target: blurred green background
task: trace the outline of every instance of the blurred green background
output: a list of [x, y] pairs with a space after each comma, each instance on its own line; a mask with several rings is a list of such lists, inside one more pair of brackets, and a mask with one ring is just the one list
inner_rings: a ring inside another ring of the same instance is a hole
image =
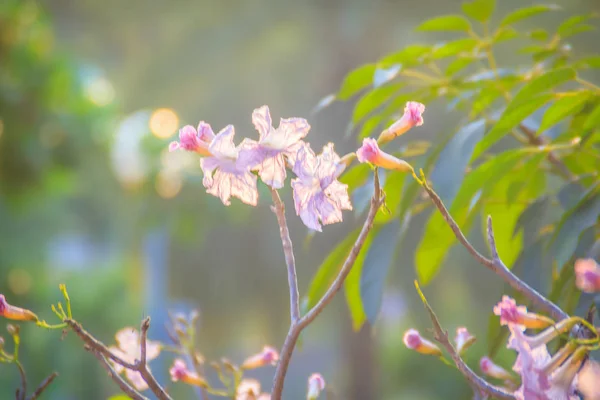
[[[268, 344], [280, 347], [289, 324], [286, 273], [275, 219], [268, 207], [268, 195], [263, 185], [259, 208], [253, 209], [235, 201], [228, 209], [204, 191], [196, 158], [185, 153], [170, 154], [165, 150], [180, 126], [206, 120], [217, 130], [232, 122], [239, 136], [256, 136], [250, 118], [252, 109], [268, 103], [274, 117], [308, 117], [312, 127], [309, 138], [314, 149], [332, 140], [340, 154], [355, 149], [356, 140], [345, 135], [352, 108], [351, 103], [336, 103], [313, 117], [310, 110], [326, 95], [337, 90], [345, 74], [354, 67], [412, 43], [445, 39], [442, 35], [415, 33], [413, 28], [428, 17], [458, 11], [459, 0], [233, 1], [1, 0], [0, 5], [0, 290], [12, 304], [23, 305], [51, 321], [50, 304], [59, 300], [58, 283], [68, 284], [76, 318], [102, 341], [112, 344], [115, 331], [125, 326], [137, 326], [146, 314], [153, 318], [151, 338], [168, 341], [163, 326], [167, 310], [201, 310], [198, 347], [209, 360], [225, 356], [238, 362]], [[469, 399], [471, 391], [455, 371], [403, 348], [402, 335], [407, 328], [430, 326], [413, 288], [413, 255], [424, 218], [413, 219], [414, 241], [410, 234], [395, 259], [378, 324], [353, 333], [342, 294], [306, 331], [290, 366], [284, 399], [304, 399], [307, 376], [320, 371], [328, 383], [328, 399]], [[119, 390], [72, 333], [61, 341], [61, 333], [23, 326], [22, 357], [31, 386], [55, 370], [61, 374], [44, 397], [54, 399], [106, 399]], [[448, 329], [463, 324], [484, 340], [491, 306], [502, 296], [503, 284], [468, 258], [461, 249], [454, 249], [444, 270], [425, 291]], [[293, 215], [290, 192], [284, 192], [296, 254], [301, 294], [329, 250], [360, 220], [346, 212], [345, 221], [308, 240], [306, 228]], [[458, 116], [433, 108], [425, 112], [425, 125], [400, 139], [401, 143], [439, 138]], [[546, 28], [573, 14], [600, 12], [598, 0], [561, 0], [562, 13], [546, 15], [527, 23]], [[0, 399], [12, 399], [19, 377], [14, 365], [0, 365]], [[580, 53], [598, 50], [598, 31], [577, 36], [571, 44]], [[165, 354], [151, 364], [158, 377], [166, 383], [171, 355]], [[251, 373], [269, 390], [273, 367]], [[467, 356], [474, 367], [486, 349], [482, 339]], [[173, 386], [175, 398], [190, 398], [194, 393], [186, 387]], [[513, 0], [499, 3], [500, 12], [530, 3]], [[476, 246], [485, 246], [478, 232], [473, 238]], [[539, 277], [524, 276], [535, 285]]]

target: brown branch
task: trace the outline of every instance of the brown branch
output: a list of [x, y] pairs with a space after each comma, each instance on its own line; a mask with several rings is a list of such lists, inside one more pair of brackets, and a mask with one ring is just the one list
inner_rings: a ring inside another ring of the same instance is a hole
[[277, 366], [274, 378], [271, 396], [272, 400], [281, 400], [285, 378], [292, 354], [299, 336], [304, 328], [310, 324], [323, 310], [331, 301], [335, 295], [341, 288], [346, 278], [350, 272], [361, 250], [368, 235], [372, 228], [375, 217], [384, 200], [380, 186], [378, 175], [376, 169], [374, 183], [374, 194], [371, 200], [369, 212], [357, 239], [332, 285], [328, 289], [324, 295], [310, 311], [296, 322], [292, 322], [280, 353], [280, 359]]
[[21, 363], [17, 360], [15, 360], [15, 363], [19, 371], [21, 380], [21, 389], [17, 389], [16, 392], [16, 400], [25, 400], [27, 391], [27, 380], [25, 372]]
[[425, 307], [428, 312], [434, 328], [434, 338], [446, 349], [457, 368], [466, 379], [476, 393], [484, 394], [494, 398], [512, 400], [516, 399], [514, 395], [489, 383], [474, 372], [462, 359], [454, 347], [449, 339], [447, 331], [443, 329], [435, 313], [427, 301], [417, 284], [417, 289]]
[[[572, 181], [577, 179], [577, 178], [554, 152], [550, 151], [547, 155], [548, 160], [559, 172], [562, 176], [568, 180]], [[544, 140], [536, 134], [536, 132], [528, 128], [524, 124], [520, 124], [519, 129], [524, 133], [528, 140], [529, 144], [536, 146], [545, 146], [546, 144]]]
[[290, 296], [290, 311], [291, 323], [294, 324], [298, 321], [300, 317], [299, 296], [293, 246], [290, 236], [285, 216], [285, 206], [276, 189], [271, 189], [272, 197], [274, 205], [272, 210], [275, 212], [280, 229], [280, 235], [283, 247], [287, 269], [288, 281]]
[[170, 396], [166, 392], [151, 373], [147, 365], [147, 334], [150, 324], [150, 317], [146, 317], [142, 323], [140, 331], [141, 359], [136, 364], [136, 369], [140, 374], [152, 392], [156, 395], [159, 400], [172, 400]]
[[466, 238], [460, 228], [454, 220], [441, 200], [434, 190], [424, 181], [423, 186], [451, 229], [457, 239], [474, 258], [493, 272], [499, 276], [514, 289], [526, 297], [535, 305], [547, 313], [556, 320], [568, 319], [568, 315], [555, 304], [546, 298], [511, 272], [498, 255], [493, 232], [491, 215], [487, 218], [487, 240], [490, 247], [492, 258], [488, 258], [479, 253]]
[[118, 385], [122, 392], [123, 392], [134, 400], [147, 400], [149, 399], [141, 394], [135, 389], [116, 372], [109, 362], [105, 357], [105, 356], [96, 351], [92, 348], [88, 346], [88, 350], [99, 360], [102, 366], [107, 372], [110, 378]]
[[48, 387], [54, 380], [58, 375], [58, 372], [54, 372], [50, 375], [43, 381], [41, 383], [29, 399], [30, 400], [36, 400]]

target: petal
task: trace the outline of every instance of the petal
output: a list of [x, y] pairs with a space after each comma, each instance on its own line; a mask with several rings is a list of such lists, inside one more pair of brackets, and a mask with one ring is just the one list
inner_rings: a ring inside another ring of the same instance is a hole
[[305, 144], [298, 150], [296, 159], [293, 165], [293, 171], [301, 180], [305, 180], [310, 181], [314, 178], [315, 169], [317, 164], [317, 159], [309, 144]]
[[148, 386], [144, 380], [139, 372], [126, 369], [125, 373], [127, 379], [134, 387], [136, 389], [139, 391], [143, 391], [149, 388], [148, 387]]
[[115, 336], [118, 345], [121, 350], [125, 353], [129, 355], [133, 355], [139, 353], [140, 347], [140, 339], [138, 331], [134, 328], [130, 327], [126, 327], [118, 331]]
[[171, 152], [177, 150], [181, 147], [179, 143], [180, 142], [174, 141], [169, 144], [169, 152]]
[[321, 153], [317, 158], [317, 167], [315, 170], [315, 176], [321, 183], [321, 187], [325, 188], [337, 178], [337, 173], [339, 169], [340, 158], [335, 152], [333, 143], [328, 143], [323, 149]]
[[207, 193], [211, 194], [221, 199], [224, 205], [228, 206], [230, 205], [231, 189], [231, 174], [227, 173], [217, 170], [215, 173], [209, 186], [207, 186], [205, 181], [204, 185], [207, 189]]
[[244, 203], [249, 205], [256, 206], [258, 201], [257, 180], [257, 176], [249, 172], [237, 175], [232, 175], [231, 180], [231, 195], [238, 198]]
[[279, 126], [277, 130], [278, 135], [282, 135], [283, 144], [282, 148], [287, 148], [295, 144], [307, 135], [310, 129], [310, 126], [306, 119], [300, 118], [291, 118], [285, 119], [281, 118]]
[[258, 170], [259, 175], [262, 181], [269, 186], [275, 189], [283, 188], [286, 175], [286, 169], [285, 160], [283, 154], [277, 154], [263, 160], [263, 162], [259, 165]]
[[336, 180], [329, 185], [325, 190], [325, 194], [329, 197], [330, 200], [335, 201], [340, 209], [345, 210], [351, 210], [353, 209], [350, 198], [348, 194], [348, 185], [342, 183]]
[[254, 110], [252, 114], [252, 122], [259, 133], [260, 140], [264, 139], [269, 134], [272, 129], [272, 120], [270, 114], [269, 107], [265, 105], [261, 107]]
[[[130, 361], [128, 356], [115, 346], [111, 346], [107, 349], [116, 356], [126, 361]], [[123, 366], [109, 359], [114, 369], [117, 374], [121, 374], [123, 372], [124, 368]]]
[[319, 216], [321, 221], [325, 225], [341, 222], [342, 220], [342, 214], [341, 209], [322, 192], [320, 192], [314, 199], [314, 204]]
[[222, 162], [222, 161], [215, 157], [206, 157], [200, 159], [200, 166], [202, 170], [204, 175], [203, 182], [205, 189], [211, 187], [213, 183], [213, 177], [212, 177], [214, 170], [218, 168]]
[[228, 125], [220, 131], [215, 137], [211, 143], [209, 147], [210, 153], [217, 157], [228, 157], [228, 158], [237, 156], [237, 150], [233, 141], [234, 135], [235, 133], [233, 125]]
[[208, 142], [210, 143], [215, 137], [215, 135], [210, 125], [204, 121], [200, 121], [197, 129], [197, 133], [198, 137], [201, 141]]
[[157, 358], [160, 353], [161, 349], [161, 343], [157, 341], [147, 340], [146, 343], [146, 352], [147, 360], [152, 360], [156, 358]]
[[268, 150], [262, 146], [257, 142], [253, 140], [245, 138], [242, 142], [239, 147], [239, 152], [238, 157], [236, 163], [237, 167], [242, 170], [248, 169], [252, 169], [263, 162], [264, 160], [269, 154]]

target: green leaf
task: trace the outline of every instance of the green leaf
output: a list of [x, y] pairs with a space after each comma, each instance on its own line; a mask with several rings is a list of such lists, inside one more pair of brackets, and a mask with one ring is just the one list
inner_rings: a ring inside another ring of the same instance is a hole
[[375, 64], [366, 64], [355, 69], [346, 75], [337, 96], [341, 100], [347, 100], [362, 90], [368, 87], [372, 84], [374, 75], [376, 68]]
[[582, 93], [577, 95], [560, 98], [553, 103], [545, 112], [538, 130], [539, 132], [543, 132], [552, 127], [569, 116], [577, 113], [581, 110], [588, 99], [588, 94]]
[[510, 27], [505, 27], [505, 28], [498, 30], [496, 34], [494, 35], [493, 40], [494, 43], [499, 43], [510, 40], [520, 37], [519, 33], [514, 28]]
[[433, 170], [430, 175], [429, 179], [436, 188], [436, 192], [445, 203], [452, 204], [452, 201], [456, 195], [464, 178], [466, 169], [476, 144], [480, 141], [483, 136], [485, 129], [485, 121], [481, 119], [472, 122], [462, 127], [450, 140], [441, 152]]
[[492, 128], [479, 143], [476, 147], [472, 158], [473, 160], [478, 158], [493, 145], [503, 137], [504, 135], [517, 126], [525, 119], [547, 103], [554, 96], [551, 94], [544, 94], [531, 98], [530, 98], [528, 102], [516, 108], [507, 108], [496, 123]]
[[477, 95], [473, 100], [471, 109], [470, 118], [473, 119], [480, 116], [482, 112], [487, 112], [491, 106], [496, 100], [502, 96], [502, 91], [498, 88], [494, 86], [486, 86], [481, 89]]
[[[557, 30], [558, 35], [564, 38], [568, 37], [580, 32], [578, 27], [582, 25], [579, 25], [589, 19], [594, 17], [594, 14], [589, 14], [587, 15], [581, 15], [571, 16], [560, 25]], [[583, 25], [587, 27], [590, 25]]]
[[374, 238], [365, 259], [360, 279], [360, 293], [365, 314], [371, 325], [374, 325], [380, 310], [386, 279], [395, 254], [396, 246], [401, 227], [396, 223], [390, 223], [381, 229]]
[[[483, 163], [467, 175], [449, 210], [454, 219], [464, 232], [468, 232], [473, 220], [474, 212], [483, 192], [491, 190], [498, 181], [513, 168], [526, 152], [523, 148], [502, 153]], [[415, 263], [417, 270], [417, 274], [424, 284], [428, 283], [437, 274], [448, 251], [456, 241], [454, 235], [441, 214], [436, 210], [427, 221], [423, 235], [415, 255]]]
[[598, 56], [591, 56], [583, 58], [577, 61], [574, 65], [575, 68], [600, 68], [600, 56], [596, 55]]
[[465, 57], [457, 56], [453, 61], [449, 63], [445, 71], [445, 76], [452, 76], [456, 74], [470, 65], [476, 60], [472, 57]]
[[523, 86], [517, 93], [514, 98], [508, 106], [506, 110], [517, 108], [530, 101], [532, 97], [550, 90], [560, 85], [568, 82], [576, 78], [576, 73], [574, 69], [570, 68], [563, 68], [559, 69], [551, 70], [534, 78]]
[[352, 120], [353, 124], [358, 124], [362, 119], [381, 106], [387, 101], [403, 87], [405, 83], [397, 83], [395, 84], [387, 85], [376, 88], [364, 95], [357, 103], [354, 109]]
[[421, 64], [422, 58], [426, 55], [431, 51], [431, 46], [419, 45], [410, 45], [397, 52], [389, 54], [380, 60], [379, 63], [384, 66], [388, 66], [396, 64], [401, 64], [404, 66], [413, 66]]
[[471, 26], [469, 22], [465, 17], [458, 15], [448, 15], [434, 18], [427, 20], [417, 27], [417, 31], [462, 31], [467, 32], [471, 30]]
[[313, 307], [317, 303], [327, 290], [327, 289], [335, 279], [342, 265], [359, 234], [358, 229], [351, 233], [331, 251], [323, 262], [319, 267], [311, 282], [303, 303], [303, 308], [306, 312]]
[[513, 24], [517, 22], [534, 16], [542, 13], [554, 10], [560, 9], [560, 7], [553, 5], [534, 5], [532, 6], [518, 9], [506, 15], [502, 20], [500, 24], [501, 27]]
[[532, 39], [538, 41], [547, 41], [549, 37], [549, 33], [543, 29], [537, 29], [530, 31], [527, 35]]
[[116, 394], [118, 395], [114, 395], [108, 398], [107, 400], [131, 400], [131, 397], [128, 396], [124, 394]]
[[447, 57], [456, 55], [460, 53], [466, 52], [470, 52], [478, 43], [477, 39], [469, 38], [463, 38], [441, 44], [433, 48], [432, 55], [432, 59], [441, 59]]
[[402, 66], [401, 64], [390, 65], [388, 68], [376, 68], [373, 77], [373, 87], [375, 88], [379, 87], [395, 78], [401, 70]]
[[505, 344], [509, 334], [509, 331], [503, 327], [500, 323], [500, 318], [492, 313], [489, 318], [488, 327], [487, 337], [488, 347], [488, 356], [493, 359], [497, 353]]
[[344, 285], [346, 302], [350, 313], [353, 329], [357, 332], [362, 326], [367, 319], [363, 306], [360, 289], [360, 283], [362, 271], [364, 267], [366, 257], [373, 242], [373, 240], [381, 229], [380, 227], [374, 227], [370, 234], [366, 239], [362, 249], [345, 281]]
[[576, 206], [563, 215], [559, 223], [551, 242], [551, 248], [558, 266], [560, 269], [570, 259], [576, 249], [579, 237], [582, 232], [595, 224], [597, 219], [600, 214], [600, 184], [597, 184], [588, 191], [582, 200], [578, 202]]
[[495, 0], [475, 0], [471, 2], [462, 2], [462, 8], [463, 12], [469, 17], [473, 19], [483, 23], [488, 21], [493, 13], [495, 8], [496, 4]]
[[340, 182], [348, 185], [348, 190], [350, 193], [367, 182], [372, 170], [370, 166], [366, 163], [358, 163], [343, 173], [339, 179]]
[[593, 110], [588, 116], [584, 123], [583, 128], [584, 131], [588, 131], [594, 129], [600, 129], [600, 101]]

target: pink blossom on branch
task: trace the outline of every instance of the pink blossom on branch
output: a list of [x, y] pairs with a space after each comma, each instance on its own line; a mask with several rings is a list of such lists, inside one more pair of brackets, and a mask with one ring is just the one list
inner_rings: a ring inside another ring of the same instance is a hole
[[406, 347], [410, 349], [414, 350], [422, 354], [426, 354], [430, 355], [441, 356], [442, 352], [438, 346], [432, 342], [422, 337], [418, 331], [414, 329], [410, 329], [406, 331], [403, 337], [403, 341]]
[[406, 162], [380, 150], [380, 149], [376, 140], [371, 138], [365, 138], [361, 147], [355, 152], [360, 163], [366, 162], [385, 169], [396, 170], [405, 172], [414, 171], [411, 165]]
[[197, 131], [192, 125], [187, 125], [179, 130], [179, 141], [172, 141], [169, 146], [169, 151], [173, 151], [179, 149], [196, 152], [204, 156], [210, 155], [209, 146], [215, 135], [214, 134], [211, 127], [208, 123], [201, 121], [198, 126]]
[[456, 351], [460, 355], [474, 343], [475, 343], [476, 339], [468, 330], [466, 327], [459, 327], [456, 331], [455, 342]]
[[386, 143], [403, 134], [415, 126], [421, 126], [423, 123], [423, 119], [422, 114], [425, 110], [425, 106], [418, 102], [407, 102], [405, 107], [403, 116], [391, 125], [390, 127], [383, 131], [379, 138], [379, 143]]
[[230, 205], [230, 197], [236, 197], [246, 204], [256, 206], [258, 201], [257, 180], [256, 176], [250, 172], [248, 168], [240, 167], [237, 162], [238, 158], [239, 150], [234, 144], [233, 139], [235, 133], [233, 125], [228, 125], [216, 135], [209, 147], [210, 157], [205, 157], [200, 160], [200, 165], [204, 175], [203, 183], [208, 193], [220, 198], [224, 205]]
[[600, 292], [600, 265], [597, 264], [595, 260], [590, 258], [586, 259], [580, 259], [576, 260], [574, 268], [575, 268], [576, 286], [582, 291], [588, 293]]
[[493, 378], [501, 380], [511, 380], [513, 377], [510, 372], [509, 372], [500, 366], [494, 363], [489, 357], [485, 356], [480, 359], [480, 368], [484, 374]]
[[175, 359], [173, 364], [169, 371], [172, 381], [175, 382], [180, 381], [188, 384], [197, 386], [202, 387], [208, 387], [207, 382], [196, 373], [189, 370], [184, 360], [180, 359]]
[[309, 132], [310, 126], [305, 119], [299, 118], [280, 119], [279, 128], [274, 128], [268, 106], [263, 106], [254, 110], [252, 116], [252, 121], [259, 134], [259, 142], [245, 138], [241, 145], [240, 157], [238, 162], [241, 168], [250, 168], [257, 171], [262, 181], [269, 186], [275, 189], [282, 188], [286, 177], [286, 160], [292, 167], [295, 163], [298, 150], [305, 144], [302, 140]]
[[538, 329], [545, 328], [554, 324], [553, 320], [544, 316], [528, 312], [526, 306], [517, 306], [515, 300], [507, 296], [503, 296], [502, 301], [497, 304], [493, 309], [494, 313], [498, 316], [500, 316], [500, 321], [501, 325], [516, 324], [532, 329]]
[[38, 321], [38, 317], [32, 311], [25, 309], [9, 304], [6, 300], [4, 295], [0, 293], [0, 316], [9, 319], [13, 320], [26, 321]]
[[[108, 348], [114, 355], [132, 364], [141, 358], [141, 345], [139, 332], [133, 328], [128, 327], [122, 329], [116, 333], [115, 337], [117, 342], [117, 346], [112, 346]], [[142, 391], [149, 388], [139, 372], [128, 369], [112, 361], [116, 373], [121, 374], [124, 370], [126, 377], [133, 385], [136, 389]], [[146, 340], [146, 352], [147, 362], [157, 358], [160, 353], [161, 347], [160, 343], [150, 340]]]
[[342, 221], [342, 210], [353, 210], [348, 193], [348, 186], [339, 182], [337, 179], [345, 167], [340, 161], [340, 157], [334, 152], [333, 143], [328, 143], [317, 157], [307, 143], [298, 152], [297, 158], [293, 170], [297, 177], [291, 181], [296, 212], [308, 228], [318, 231], [322, 231], [321, 224], [327, 225]]
[[261, 352], [257, 354], [253, 355], [249, 357], [242, 363], [241, 368], [246, 369], [253, 369], [269, 365], [275, 365], [279, 359], [279, 355], [277, 350], [270, 346], [265, 346]]

